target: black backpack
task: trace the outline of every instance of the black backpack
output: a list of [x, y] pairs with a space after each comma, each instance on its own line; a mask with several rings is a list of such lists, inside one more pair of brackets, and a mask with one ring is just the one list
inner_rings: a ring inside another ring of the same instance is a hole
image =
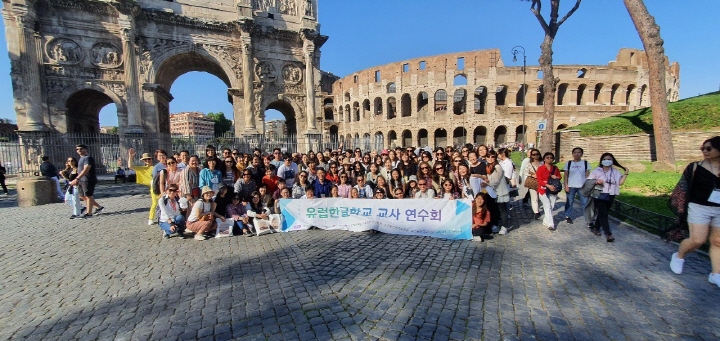
[[[163, 174], [167, 175], [167, 170], [165, 169], [161, 169], [153, 178], [151, 184], [152, 191], [154, 195], [159, 195], [163, 192], [160, 191], [160, 184], [161, 174]], [[164, 177], [167, 179], [167, 176]]]

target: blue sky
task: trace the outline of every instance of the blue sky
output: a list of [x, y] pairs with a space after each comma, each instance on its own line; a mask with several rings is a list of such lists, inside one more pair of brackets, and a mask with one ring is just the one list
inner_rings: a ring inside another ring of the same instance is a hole
[[[517, 0], [331, 0], [319, 0], [319, 15], [321, 32], [331, 38], [322, 48], [321, 68], [342, 77], [365, 68], [417, 57], [472, 50], [498, 48], [506, 65], [520, 65], [512, 62], [511, 49], [517, 45], [525, 46], [529, 65], [537, 65], [543, 33], [536, 19], [529, 10], [529, 2]], [[720, 86], [720, 48], [716, 16], [720, 11], [720, 0], [650, 0], [645, 3], [660, 26], [666, 52], [670, 60], [679, 62], [681, 69], [680, 95], [684, 98], [718, 90]], [[585, 0], [575, 14], [561, 27], [554, 44], [554, 64], [578, 64], [603, 65], [614, 59], [619, 49], [625, 47], [642, 49], [642, 44], [621, 0]], [[172, 85], [171, 92], [176, 99], [171, 103], [171, 112], [188, 111], [216, 112], [222, 111], [231, 119], [232, 106], [227, 102], [226, 87], [222, 81], [209, 74], [193, 72], [182, 76]], [[0, 117], [14, 119], [6, 41], [3, 33], [0, 41]], [[113, 105], [103, 108], [100, 117], [102, 125], [117, 125], [117, 118]], [[562, 0], [561, 7], [563, 14], [575, 3], [571, 0]], [[269, 119], [283, 117], [277, 113], [267, 113]]]

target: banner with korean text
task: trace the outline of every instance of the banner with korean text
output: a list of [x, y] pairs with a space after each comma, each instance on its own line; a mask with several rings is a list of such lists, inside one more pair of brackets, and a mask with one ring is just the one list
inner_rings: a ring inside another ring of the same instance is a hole
[[426, 236], [445, 239], [468, 240], [472, 239], [471, 229], [472, 223], [471, 199], [454, 200], [434, 199], [363, 199], [323, 198], [321, 199], [281, 199], [280, 206], [283, 219], [281, 231], [285, 232], [308, 229], [312, 226], [328, 230], [345, 230], [357, 232], [373, 230], [391, 234]]

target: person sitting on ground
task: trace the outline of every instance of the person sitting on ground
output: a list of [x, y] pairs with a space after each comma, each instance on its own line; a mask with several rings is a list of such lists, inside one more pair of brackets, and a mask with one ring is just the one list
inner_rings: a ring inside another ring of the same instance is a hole
[[350, 195], [349, 199], [360, 199], [360, 193], [358, 189], [359, 188], [353, 187], [350, 191]]
[[249, 217], [247, 215], [247, 202], [243, 202], [241, 195], [237, 193], [234, 193], [231, 201], [226, 207], [226, 216], [230, 218], [234, 221], [233, 234], [237, 230], [239, 234], [250, 233], [247, 225], [249, 221]]
[[[261, 219], [265, 220], [269, 219], [269, 209], [263, 206], [261, 200], [259, 192], [256, 191], [252, 193], [247, 206], [246, 205], [247, 214], [250, 218], [249, 224], [251, 229], [255, 229], [254, 227], [256, 219]], [[252, 234], [248, 232], [247, 236], [251, 236]]]
[[181, 211], [177, 196], [178, 192], [178, 186], [175, 184], [171, 184], [166, 187], [165, 194], [159, 198], [158, 207], [160, 211], [159, 226], [163, 232], [163, 239], [169, 238], [171, 234], [175, 233], [182, 238], [185, 227], [186, 220]]
[[121, 166], [118, 166], [115, 173], [114, 179], [114, 183], [116, 183], [117, 185], [118, 180], [122, 180], [122, 183], [125, 183], [127, 180], [126, 176], [125, 171]]
[[232, 187], [223, 185], [220, 188], [218, 192], [213, 199], [216, 206], [215, 212], [222, 216], [227, 217], [227, 213], [226, 209], [227, 205], [231, 202], [233, 195]]
[[220, 218], [224, 223], [225, 217], [218, 215], [215, 211], [215, 204], [212, 200], [214, 193], [209, 186], [203, 186], [201, 193], [201, 199], [196, 201], [192, 208], [190, 215], [187, 220], [187, 229], [195, 233], [194, 239], [201, 241], [208, 239], [205, 235], [215, 232], [217, 225], [215, 218]]
[[281, 197], [277, 200], [275, 200], [274, 205], [274, 210], [277, 214], [281, 214], [280, 201], [279, 199], [292, 199], [290, 189], [285, 187], [281, 191]]

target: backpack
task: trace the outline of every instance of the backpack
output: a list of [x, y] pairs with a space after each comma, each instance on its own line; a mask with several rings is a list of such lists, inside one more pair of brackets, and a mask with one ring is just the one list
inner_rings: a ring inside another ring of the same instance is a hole
[[[585, 165], [583, 172], [586, 173], [586, 172], [589, 168], [589, 165], [587, 160], [584, 160], [584, 167]], [[573, 161], [568, 161], [566, 165], [565, 170], [569, 175], [570, 167], [570, 163]]]
[[161, 169], [153, 178], [151, 184], [152, 193], [156, 195], [160, 195], [161, 194], [159, 181], [160, 183], [161, 174], [165, 174], [167, 179], [167, 170], [165, 169]]

